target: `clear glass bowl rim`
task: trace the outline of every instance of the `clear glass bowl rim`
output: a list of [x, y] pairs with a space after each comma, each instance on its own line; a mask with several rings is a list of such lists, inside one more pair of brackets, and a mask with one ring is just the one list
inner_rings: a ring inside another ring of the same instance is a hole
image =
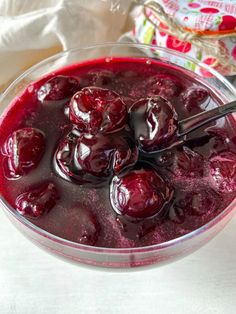
[[[148, 246], [129, 248], [111, 248], [91, 246], [81, 244], [64, 239], [54, 235], [36, 226], [18, 213], [13, 207], [9, 206], [5, 200], [0, 195], [0, 204], [2, 204], [5, 210], [20, 222], [27, 227], [38, 234], [57, 243], [83, 251], [94, 253], [119, 254], [143, 253], [161, 250], [167, 248], [173, 247], [179, 244], [196, 237], [199, 235], [212, 228], [226, 216], [233, 211], [236, 206], [236, 198], [217, 216], [206, 224], [191, 232], [177, 238], [158, 244]], [[177, 51], [170, 50], [170, 49], [152, 45], [133, 43], [104, 42], [106, 43], [98, 43], [94, 45], [82, 47], [76, 47], [56, 54], [34, 65], [24, 72], [13, 81], [0, 97], [0, 103], [12, 90], [16, 85], [28, 75], [42, 66], [61, 57], [62, 57], [69, 53], [84, 51], [98, 48], [119, 47], [130, 48], [151, 49], [151, 48], [159, 51], [168, 53], [175, 56], [189, 61], [194, 63], [208, 71], [222, 83], [234, 95], [236, 100], [236, 90], [228, 80], [218, 72], [200, 61]], [[1, 120], [6, 109], [6, 107], [0, 117]], [[181, 66], [171, 63], [178, 67]]]

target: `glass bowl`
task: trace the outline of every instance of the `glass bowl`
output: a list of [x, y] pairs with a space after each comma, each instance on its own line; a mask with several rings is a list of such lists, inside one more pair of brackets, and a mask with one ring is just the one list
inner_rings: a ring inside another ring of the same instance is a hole
[[[37, 227], [19, 214], [12, 208], [0, 196], [0, 206], [5, 212], [7, 216], [14, 225], [20, 231], [29, 239], [38, 246], [53, 254], [66, 260], [77, 264], [90, 265], [111, 269], [128, 269], [154, 265], [161, 265], [175, 260], [189, 254], [202, 246], [215, 236], [226, 224], [232, 217], [236, 208], [236, 199], [222, 212], [211, 221], [198, 229], [178, 238], [160, 244], [136, 248], [126, 248], [122, 249], [93, 247], [75, 243], [53, 235]], [[106, 61], [109, 62], [113, 56], [128, 56], [142, 58], [147, 58], [147, 62], [151, 62], [152, 58], [158, 59], [162, 61], [176, 66], [178, 70], [184, 72], [188, 75], [200, 81], [211, 89], [221, 101], [223, 103], [236, 99], [236, 91], [232, 85], [221, 75], [198, 61], [177, 52], [163, 48], [148, 45], [121, 43], [107, 43], [89, 47], [72, 49], [49, 58], [32, 67], [15, 80], [2, 95], [0, 102], [0, 114], [1, 112], [0, 124], [4, 115], [4, 111], [15, 97], [24, 90], [28, 84], [61, 67], [87, 60], [96, 58], [107, 57]], [[189, 66], [197, 72], [208, 71], [210, 78], [205, 79], [188, 70], [183, 66]]]

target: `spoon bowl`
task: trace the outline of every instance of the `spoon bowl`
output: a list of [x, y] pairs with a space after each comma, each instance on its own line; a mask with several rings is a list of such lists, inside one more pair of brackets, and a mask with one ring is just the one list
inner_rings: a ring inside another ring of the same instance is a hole
[[178, 131], [175, 137], [171, 142], [169, 146], [153, 151], [154, 152], [145, 153], [146, 156], [155, 155], [171, 149], [184, 143], [185, 142], [184, 137], [186, 135], [196, 130], [201, 127], [219, 119], [229, 114], [236, 112], [236, 100], [231, 102], [230, 102], [207, 111], [202, 112], [182, 120], [178, 122]]

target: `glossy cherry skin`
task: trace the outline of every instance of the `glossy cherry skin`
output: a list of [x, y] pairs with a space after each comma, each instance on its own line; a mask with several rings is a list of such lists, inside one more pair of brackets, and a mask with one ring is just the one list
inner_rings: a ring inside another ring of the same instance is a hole
[[128, 131], [124, 130], [113, 135], [108, 135], [98, 134], [94, 135], [88, 134], [81, 134], [69, 133], [60, 144], [55, 155], [55, 169], [65, 180], [72, 180], [79, 184], [91, 183], [94, 184], [105, 181], [112, 175], [121, 171], [127, 167], [132, 166], [137, 162], [138, 156], [138, 152], [132, 137]]
[[209, 161], [210, 170], [209, 173], [211, 181], [213, 184], [220, 192], [227, 193], [235, 192], [236, 190], [236, 156], [234, 153], [228, 152], [221, 152], [220, 154], [212, 156]]
[[70, 214], [66, 220], [62, 223], [61, 227], [62, 231], [61, 232], [64, 238], [68, 240], [82, 244], [89, 245], [94, 245], [98, 238], [100, 230], [100, 226], [96, 217], [93, 213], [89, 208], [85, 207], [81, 204], [75, 204], [73, 208], [70, 208]]
[[70, 102], [69, 109], [69, 115], [71, 122], [75, 124], [80, 131], [85, 132], [92, 134], [101, 133], [112, 133], [122, 129], [127, 121], [128, 115], [126, 106], [118, 94], [108, 89], [101, 88], [95, 87], [88, 87], [84, 88], [73, 96]]
[[50, 182], [46, 182], [35, 187], [28, 189], [28, 191], [23, 193], [18, 196], [15, 202], [16, 209], [20, 214], [24, 216], [33, 217], [37, 218], [48, 212], [55, 206], [58, 199], [59, 199], [59, 195], [57, 190], [54, 184]]
[[166, 100], [158, 96], [156, 97], [144, 98], [134, 103], [130, 110], [130, 123], [135, 135], [136, 140], [140, 149], [145, 152], [151, 152], [165, 147], [169, 145], [171, 141], [176, 136], [178, 128], [178, 117], [176, 112], [171, 103]]
[[44, 134], [40, 130], [33, 128], [23, 128], [13, 132], [7, 139], [1, 152], [6, 156], [7, 161], [6, 172], [7, 177], [17, 178], [27, 173], [33, 169], [37, 167], [44, 153], [45, 149], [45, 138]]
[[42, 102], [47, 102], [58, 101], [67, 100], [75, 94], [80, 88], [79, 80], [75, 77], [60, 75], [51, 78], [42, 85], [38, 91], [38, 99]]
[[146, 169], [142, 168], [142, 169], [128, 171], [124, 174], [119, 175], [114, 177], [110, 186], [110, 195], [111, 203], [113, 208], [118, 214], [123, 215], [127, 215], [134, 218], [145, 218], [153, 216], [161, 212], [165, 203], [169, 200], [170, 196], [170, 190], [163, 178], [158, 174], [156, 170], [152, 169]]

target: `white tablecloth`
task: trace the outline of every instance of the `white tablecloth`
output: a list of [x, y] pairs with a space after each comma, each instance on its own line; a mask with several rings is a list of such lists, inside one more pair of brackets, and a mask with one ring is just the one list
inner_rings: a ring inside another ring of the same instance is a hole
[[7, 314], [127, 314], [196, 314], [236, 314], [236, 216], [220, 234], [208, 244], [197, 252], [175, 263], [158, 268], [138, 272], [122, 273], [105, 272], [87, 269], [64, 262], [39, 249], [21, 235], [8, 220], [2, 211], [0, 211], [1, 226], [0, 231], [0, 314]]

